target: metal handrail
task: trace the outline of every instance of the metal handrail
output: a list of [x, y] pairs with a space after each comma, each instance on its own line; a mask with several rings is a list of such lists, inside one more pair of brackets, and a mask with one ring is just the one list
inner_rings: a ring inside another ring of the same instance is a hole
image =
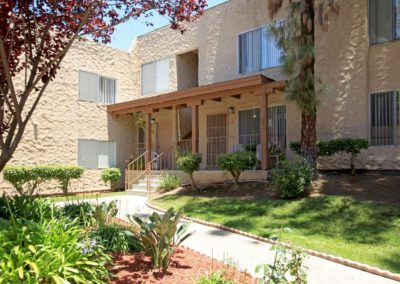
[[164, 153], [162, 153], [158, 155], [152, 160], [146, 164], [147, 180], [146, 178], [147, 190], [149, 192], [151, 188], [151, 173], [153, 169], [152, 166], [152, 164], [158, 160], [159, 161], [159, 165], [158, 165], [160, 170], [162, 170], [163, 169], [162, 164], [162, 159], [161, 159], [164, 155]]
[[[147, 164], [143, 163], [143, 159], [147, 153], [147, 151], [144, 152], [144, 153], [139, 156], [134, 160], [130, 163], [128, 164], [126, 172], [126, 180], [125, 185], [126, 189], [128, 189], [130, 185], [136, 182], [146, 171], [146, 165]], [[140, 174], [136, 175], [136, 171], [140, 172], [138, 173]]]

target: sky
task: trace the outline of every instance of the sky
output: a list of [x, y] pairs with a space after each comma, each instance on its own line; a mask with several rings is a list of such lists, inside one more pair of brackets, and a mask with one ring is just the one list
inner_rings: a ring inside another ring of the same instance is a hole
[[[153, 24], [153, 26], [147, 26], [144, 19], [132, 20], [118, 26], [112, 37], [110, 45], [116, 48], [123, 50], [128, 51], [134, 38], [159, 28], [168, 24], [168, 20], [164, 17], [154, 14], [155, 16], [145, 19]], [[208, 0], [208, 9], [214, 6], [227, 1], [228, 0]]]

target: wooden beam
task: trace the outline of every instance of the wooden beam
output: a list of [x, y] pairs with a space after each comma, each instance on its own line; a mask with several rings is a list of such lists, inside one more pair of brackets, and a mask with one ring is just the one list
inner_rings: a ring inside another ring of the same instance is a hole
[[194, 154], [198, 153], [198, 115], [199, 107], [198, 105], [194, 105], [193, 107], [192, 105], [192, 153]]
[[210, 99], [217, 102], [221, 102], [222, 100], [222, 98], [212, 98], [214, 99]]
[[237, 99], [241, 99], [241, 94], [237, 94], [239, 95], [233, 95], [230, 97]]
[[265, 94], [260, 96], [260, 132], [261, 138], [260, 136], [261, 142], [261, 162], [262, 170], [267, 170], [269, 167], [269, 153], [268, 149], [269, 139], [269, 124], [268, 103], [268, 96], [269, 95]]
[[152, 147], [151, 135], [152, 135], [151, 130], [151, 122], [152, 116], [151, 118], [151, 113], [147, 113], [146, 116], [146, 131], [145, 136], [146, 134], [145, 149], [146, 149], [145, 162], [146, 164], [150, 162], [151, 161], [152, 151], [151, 152]]
[[107, 106], [107, 111], [113, 114], [124, 114], [137, 111], [143, 111], [143, 109], [150, 109], [150, 110], [170, 107], [185, 104], [189, 106], [197, 105], [204, 100], [214, 100], [219, 101], [225, 97], [234, 97], [240, 99], [240, 95], [248, 93], [259, 95], [262, 94], [271, 94], [278, 90], [282, 90], [287, 82], [281, 81], [275, 82], [261, 75], [256, 75], [239, 79], [218, 83], [203, 86], [185, 90], [173, 92], [156, 96], [142, 98], [122, 103]]

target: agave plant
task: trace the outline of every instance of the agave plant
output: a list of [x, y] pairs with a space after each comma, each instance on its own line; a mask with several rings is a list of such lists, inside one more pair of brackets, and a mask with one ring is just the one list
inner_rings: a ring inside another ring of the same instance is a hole
[[182, 215], [181, 212], [177, 212], [172, 208], [171, 208], [162, 216], [155, 212], [150, 216], [148, 222], [134, 216], [129, 216], [130, 221], [138, 224], [141, 227], [140, 238], [144, 250], [151, 258], [152, 267], [166, 272], [170, 263], [171, 257], [176, 249], [183, 241], [189, 237], [193, 233], [186, 233], [190, 223], [186, 222], [179, 225], [179, 221]]

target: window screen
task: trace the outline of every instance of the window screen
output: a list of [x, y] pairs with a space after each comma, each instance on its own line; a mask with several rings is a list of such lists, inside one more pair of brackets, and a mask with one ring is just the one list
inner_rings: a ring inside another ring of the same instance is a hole
[[78, 141], [78, 164], [81, 166], [92, 169], [107, 168], [116, 166], [116, 143], [112, 142], [92, 140], [80, 139]]

